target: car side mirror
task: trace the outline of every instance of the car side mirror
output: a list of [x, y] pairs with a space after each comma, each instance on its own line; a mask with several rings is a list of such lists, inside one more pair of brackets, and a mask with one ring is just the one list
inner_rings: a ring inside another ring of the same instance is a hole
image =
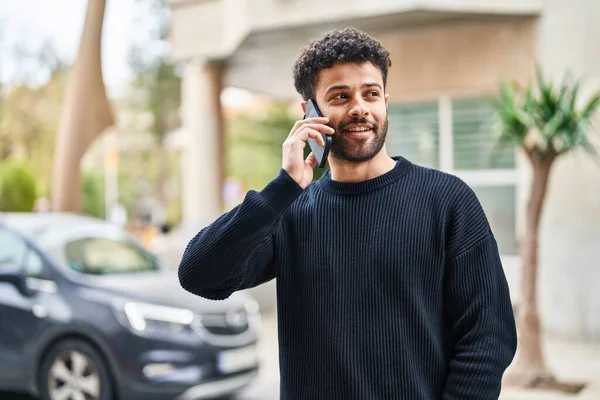
[[4, 282], [12, 284], [16, 287], [19, 292], [25, 296], [29, 296], [33, 295], [33, 291], [26, 286], [26, 278], [23, 269], [19, 267], [9, 263], [0, 263], [0, 282]]

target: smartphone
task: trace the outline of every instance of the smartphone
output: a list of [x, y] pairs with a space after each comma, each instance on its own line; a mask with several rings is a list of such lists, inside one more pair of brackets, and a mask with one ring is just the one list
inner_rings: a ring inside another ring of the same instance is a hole
[[[322, 133], [321, 134], [324, 140], [325, 146], [319, 145], [315, 139], [309, 137], [308, 142], [310, 147], [316, 159], [318, 168], [322, 168], [326, 166], [327, 160], [328, 155], [332, 144], [332, 136]], [[307, 103], [304, 119], [308, 118], [319, 117], [323, 116], [317, 106], [315, 102], [310, 98]]]

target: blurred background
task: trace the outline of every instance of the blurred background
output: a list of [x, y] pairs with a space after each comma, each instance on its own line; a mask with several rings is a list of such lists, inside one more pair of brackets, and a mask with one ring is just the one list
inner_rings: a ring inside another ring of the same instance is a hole
[[[519, 328], [534, 332], [535, 343], [519, 343], [540, 350], [542, 355], [524, 360], [530, 371], [542, 365], [555, 380], [579, 386], [558, 388], [535, 384], [535, 377], [503, 390], [503, 399], [600, 398], [600, 392], [592, 392], [600, 375], [600, 182], [598, 91], [600, 87], [600, 2], [588, 0], [330, 0], [322, 3], [315, 0], [4, 0], [0, 7], [0, 212], [85, 214], [123, 229], [174, 269], [186, 244], [198, 230], [240, 202], [249, 189], [259, 190], [277, 174], [281, 164], [281, 145], [295, 121], [302, 118], [300, 99], [293, 86], [292, 67], [301, 47], [332, 28], [354, 26], [376, 36], [391, 53], [392, 63], [386, 89], [390, 95], [388, 153], [457, 175], [473, 188], [484, 208], [497, 239], [516, 314], [524, 316]], [[239, 398], [278, 399], [275, 281], [248, 291], [259, 302], [263, 323], [258, 353], [262, 361], [259, 377]]]

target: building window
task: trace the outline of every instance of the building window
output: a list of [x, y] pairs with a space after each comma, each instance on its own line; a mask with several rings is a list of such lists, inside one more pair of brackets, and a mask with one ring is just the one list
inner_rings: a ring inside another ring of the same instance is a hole
[[[438, 103], [425, 103], [421, 104], [394, 106], [390, 106], [389, 111], [389, 121], [388, 132], [393, 132], [393, 134], [388, 135], [387, 144], [388, 149], [399, 150], [399, 154], [417, 164], [435, 168], [439, 168], [439, 134]], [[390, 154], [395, 154], [392, 150]]]
[[474, 99], [452, 100], [452, 132], [454, 169], [459, 170], [513, 169], [515, 165], [514, 152], [508, 147], [499, 147], [495, 145], [496, 141], [493, 134], [494, 112], [490, 105], [485, 101]]
[[497, 149], [493, 126], [494, 113], [487, 100], [483, 98], [457, 99], [443, 97], [433, 102], [414, 104], [394, 104], [389, 107], [389, 129], [387, 145], [390, 155], [402, 155], [413, 163], [442, 170], [456, 175], [469, 184], [476, 194], [484, 209], [498, 243], [500, 251], [503, 255], [517, 255], [516, 226], [516, 188], [517, 178], [515, 162], [515, 150], [509, 147]]

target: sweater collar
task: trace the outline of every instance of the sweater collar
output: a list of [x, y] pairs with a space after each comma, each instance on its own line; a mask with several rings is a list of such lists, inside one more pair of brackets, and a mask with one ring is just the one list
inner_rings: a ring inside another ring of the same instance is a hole
[[377, 177], [363, 181], [357, 182], [345, 182], [335, 181], [331, 179], [331, 170], [326, 171], [318, 181], [319, 186], [324, 190], [331, 193], [342, 195], [356, 195], [376, 190], [395, 182], [408, 173], [412, 167], [412, 163], [403, 157], [391, 157], [397, 161], [393, 169]]

